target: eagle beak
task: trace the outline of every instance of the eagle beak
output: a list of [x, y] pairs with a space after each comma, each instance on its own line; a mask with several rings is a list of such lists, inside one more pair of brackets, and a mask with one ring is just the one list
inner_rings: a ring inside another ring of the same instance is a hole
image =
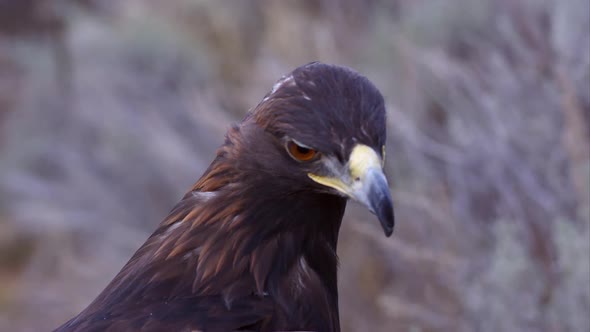
[[392, 234], [394, 225], [393, 204], [387, 181], [383, 172], [379, 169], [372, 168], [366, 172], [359, 182], [359, 188], [353, 192], [352, 198], [362, 203], [369, 208], [370, 211], [377, 216], [383, 228], [385, 234], [388, 238]]
[[381, 159], [373, 149], [365, 145], [359, 144], [354, 147], [344, 170], [334, 172], [340, 175], [333, 177], [320, 176], [313, 174], [308, 174], [311, 179], [321, 184], [335, 189], [341, 192], [347, 196], [363, 204], [373, 213], [377, 216], [383, 228], [385, 235], [388, 237], [392, 234], [394, 225], [393, 203], [386, 178], [383, 172]]

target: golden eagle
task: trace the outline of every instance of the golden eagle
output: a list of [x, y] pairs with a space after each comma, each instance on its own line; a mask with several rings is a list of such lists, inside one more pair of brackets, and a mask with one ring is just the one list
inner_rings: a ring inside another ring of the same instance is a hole
[[391, 236], [394, 224], [393, 205], [387, 182], [382, 169], [386, 136], [386, 114], [382, 95], [370, 81], [351, 69], [316, 62], [299, 67], [279, 80], [253, 111], [227, 132], [225, 140], [208, 169], [107, 287], [86, 309], [56, 331], [284, 331], [300, 330], [328, 332], [340, 330], [339, 323], [336, 250], [339, 231], [347, 199], [352, 198], [367, 206], [379, 219], [386, 235]]

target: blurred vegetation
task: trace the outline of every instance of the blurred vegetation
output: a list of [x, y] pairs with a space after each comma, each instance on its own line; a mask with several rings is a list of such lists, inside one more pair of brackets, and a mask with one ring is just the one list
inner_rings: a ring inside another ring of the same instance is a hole
[[344, 331], [590, 331], [590, 24], [589, 1], [476, 0], [412, 1], [403, 0], [285, 1], [141, 0], [113, 1], [71, 0], [0, 0], [0, 331], [48, 331], [86, 306], [115, 274], [207, 166], [227, 127], [258, 102], [277, 78], [297, 66], [314, 60], [351, 66], [375, 81], [387, 99], [389, 128], [387, 169], [396, 203], [397, 228], [393, 238], [385, 239], [367, 211], [350, 204], [341, 236], [341, 318]]

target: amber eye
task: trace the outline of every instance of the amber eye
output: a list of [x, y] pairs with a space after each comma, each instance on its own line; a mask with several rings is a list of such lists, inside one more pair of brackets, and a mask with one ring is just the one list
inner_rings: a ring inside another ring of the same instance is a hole
[[288, 141], [286, 146], [287, 150], [289, 153], [295, 160], [303, 162], [305, 161], [309, 161], [314, 158], [317, 154], [317, 151], [313, 149], [299, 145], [293, 141]]

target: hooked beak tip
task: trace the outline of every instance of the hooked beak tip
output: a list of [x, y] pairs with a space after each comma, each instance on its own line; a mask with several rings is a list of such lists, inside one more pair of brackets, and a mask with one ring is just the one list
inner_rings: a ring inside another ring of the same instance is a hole
[[376, 215], [380, 222], [384, 232], [387, 237], [392, 236], [394, 225], [394, 215], [393, 202], [386, 177], [383, 172], [381, 159], [373, 149], [365, 145], [360, 144], [354, 147], [349, 158], [348, 167], [348, 171], [339, 173], [334, 172], [335, 176], [321, 176], [310, 173], [307, 174], [312, 180], [325, 186], [330, 187], [351, 198], [365, 205], [372, 213]]
[[380, 172], [382, 179], [374, 180], [370, 185], [367, 195], [369, 208], [378, 218], [380, 222], [384, 232], [387, 237], [390, 237], [393, 232], [395, 223], [393, 201], [386, 181], [384, 175]]
[[354, 198], [367, 206], [372, 213], [376, 215], [380, 222], [384, 232], [388, 238], [393, 232], [395, 222], [394, 217], [394, 213], [393, 202], [387, 181], [384, 174], [381, 169], [374, 168], [365, 173], [361, 187], [355, 193], [353, 198]]

